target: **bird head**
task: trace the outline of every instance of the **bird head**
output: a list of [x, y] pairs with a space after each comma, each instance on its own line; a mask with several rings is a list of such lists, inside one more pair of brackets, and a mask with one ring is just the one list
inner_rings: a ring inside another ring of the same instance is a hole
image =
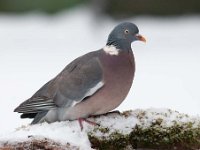
[[131, 48], [131, 43], [135, 41], [139, 41], [146, 42], [146, 40], [143, 36], [139, 34], [139, 30], [137, 26], [134, 24], [130, 22], [125, 22], [118, 25], [113, 29], [109, 35], [106, 46], [107, 45], [112, 45], [119, 49], [126, 50], [132, 49]]

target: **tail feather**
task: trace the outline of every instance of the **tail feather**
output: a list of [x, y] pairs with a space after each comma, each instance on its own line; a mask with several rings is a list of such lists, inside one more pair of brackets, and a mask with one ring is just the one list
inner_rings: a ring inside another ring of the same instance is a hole
[[34, 113], [24, 113], [19, 117], [23, 118], [21, 119], [28, 118], [32, 119], [33, 117], [33, 122], [32, 120], [31, 124], [36, 124], [44, 121], [44, 118], [48, 112], [49, 111], [40, 111], [42, 112]]
[[38, 112], [34, 118], [34, 120], [30, 123], [32, 124], [36, 124], [44, 121], [44, 118], [48, 112], [49, 111], [41, 111], [43, 112]]
[[27, 118], [33, 118], [38, 114], [36, 113], [24, 113], [20, 116], [22, 119]]

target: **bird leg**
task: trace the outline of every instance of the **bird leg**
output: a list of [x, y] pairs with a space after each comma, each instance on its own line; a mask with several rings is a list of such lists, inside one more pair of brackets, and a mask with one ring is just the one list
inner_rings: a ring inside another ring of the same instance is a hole
[[[100, 126], [98, 123], [94, 122], [88, 120], [83, 118], [79, 118], [78, 121], [82, 132], [83, 128], [83, 121], [84, 121], [91, 125], [96, 126]], [[101, 114], [105, 116], [106, 116], [110, 114], [121, 114], [120, 111], [116, 110], [115, 111], [104, 113], [106, 114]], [[100, 117], [101, 115], [95, 115], [93, 116], [89, 116], [92, 117]]]
[[79, 118], [78, 121], [82, 132], [83, 128], [83, 121], [87, 122], [89, 124], [94, 126], [98, 125], [100, 125], [96, 123], [83, 118]]

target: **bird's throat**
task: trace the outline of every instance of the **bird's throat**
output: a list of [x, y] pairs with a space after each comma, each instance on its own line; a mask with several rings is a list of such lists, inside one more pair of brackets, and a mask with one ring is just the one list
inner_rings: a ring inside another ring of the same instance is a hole
[[116, 40], [109, 39], [107, 42], [106, 46], [111, 46], [112, 45], [113, 46], [117, 49], [125, 51], [130, 51], [131, 49], [131, 42], [130, 42], [125, 39], [114, 39]]

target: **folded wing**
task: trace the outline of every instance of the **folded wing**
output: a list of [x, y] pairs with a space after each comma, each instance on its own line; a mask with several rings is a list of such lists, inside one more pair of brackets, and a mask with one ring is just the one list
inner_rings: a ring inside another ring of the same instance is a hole
[[71, 107], [85, 99], [85, 98], [94, 94], [104, 85], [103, 78], [103, 72], [100, 61], [96, 53], [92, 52], [78, 58], [65, 67], [65, 69], [53, 79], [47, 83], [32, 96], [32, 97], [21, 104], [13, 111], [23, 113], [22, 117], [23, 116], [27, 116], [26, 114], [30, 114], [29, 116], [34, 116], [32, 114], [44, 111], [47, 111], [54, 108], [61, 107]]

